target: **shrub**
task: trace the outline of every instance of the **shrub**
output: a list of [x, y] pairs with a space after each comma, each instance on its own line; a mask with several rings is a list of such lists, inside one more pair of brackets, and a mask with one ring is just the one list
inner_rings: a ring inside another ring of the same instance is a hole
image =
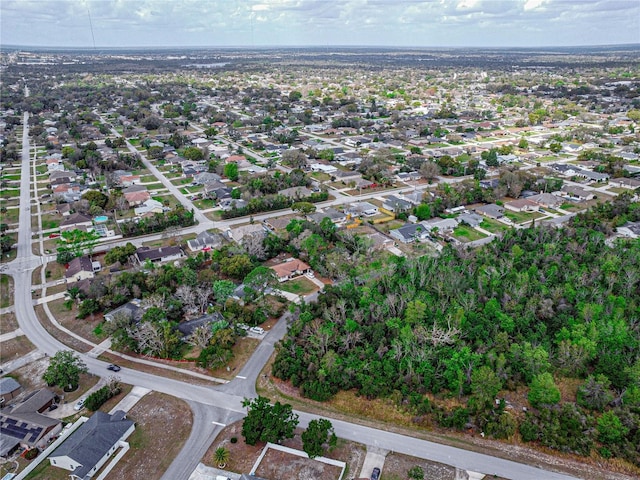
[[91, 394], [87, 397], [84, 406], [88, 409], [92, 411], [96, 411], [108, 400], [119, 393], [120, 393], [120, 387], [113, 389], [108, 386], [104, 386]]

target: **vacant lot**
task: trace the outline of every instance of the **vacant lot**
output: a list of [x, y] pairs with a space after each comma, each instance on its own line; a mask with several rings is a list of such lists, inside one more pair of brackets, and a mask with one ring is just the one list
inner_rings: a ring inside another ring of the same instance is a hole
[[[292, 479], [325, 479], [330, 480], [338, 477], [339, 469], [319, 462], [290, 455], [282, 455], [278, 452], [269, 450], [257, 471], [257, 475], [269, 480]], [[211, 446], [201, 461], [208, 466], [218, 467], [213, 460], [215, 450], [220, 447], [226, 448], [231, 453], [225, 470], [240, 473], [249, 473], [266, 444], [260, 443], [255, 446], [246, 445], [241, 434], [242, 421], [238, 421], [223, 429]], [[358, 443], [339, 440], [336, 448], [324, 456], [345, 462], [347, 466], [344, 478], [355, 478], [359, 473], [362, 467], [366, 453], [365, 447]], [[303, 430], [298, 429], [293, 439], [285, 440], [282, 445], [296, 449], [302, 450], [301, 434]], [[236, 441], [232, 443], [234, 437]]]
[[341, 471], [339, 467], [273, 449], [269, 449], [263, 458], [256, 471], [257, 476], [267, 479], [276, 479], [293, 478], [301, 480], [312, 480], [319, 479], [328, 480], [339, 479]]
[[35, 349], [35, 346], [30, 342], [26, 336], [19, 336], [0, 343], [0, 363], [4, 363], [8, 361], [14, 360], [25, 355]]
[[4, 275], [0, 275], [0, 308], [4, 308], [9, 306], [13, 304], [14, 292], [13, 282], [13, 278], [7, 275], [2, 274]]

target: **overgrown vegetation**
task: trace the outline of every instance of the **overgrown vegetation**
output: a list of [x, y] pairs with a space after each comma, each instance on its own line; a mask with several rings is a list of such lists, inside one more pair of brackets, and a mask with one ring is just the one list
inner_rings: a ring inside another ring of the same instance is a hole
[[[445, 427], [464, 428], [471, 425], [497, 438], [507, 438], [520, 431], [523, 439], [587, 456], [595, 445], [603, 456], [617, 455], [640, 465], [640, 332], [638, 328], [640, 267], [640, 242], [620, 240], [609, 246], [601, 227], [640, 218], [640, 206], [623, 198], [578, 217], [564, 229], [534, 228], [508, 231], [503, 238], [473, 252], [448, 246], [439, 258], [391, 259], [379, 267], [376, 278], [359, 286], [352, 278], [326, 290], [316, 304], [306, 305], [278, 349], [272, 373], [298, 387], [303, 395], [316, 400], [327, 400], [340, 390], [354, 389], [367, 398], [393, 397], [421, 422], [430, 416]], [[513, 390], [528, 385], [531, 410], [523, 421], [497, 399], [501, 390]], [[561, 402], [557, 384], [564, 376], [583, 379], [577, 403]], [[428, 398], [456, 397], [463, 406], [450, 411]]]

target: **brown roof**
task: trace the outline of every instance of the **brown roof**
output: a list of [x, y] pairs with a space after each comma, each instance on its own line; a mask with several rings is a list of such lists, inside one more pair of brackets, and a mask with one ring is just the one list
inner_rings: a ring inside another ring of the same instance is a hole
[[289, 276], [297, 272], [301, 272], [310, 269], [309, 265], [302, 261], [297, 259], [296, 259], [270, 267], [275, 272], [278, 277], [284, 277]]

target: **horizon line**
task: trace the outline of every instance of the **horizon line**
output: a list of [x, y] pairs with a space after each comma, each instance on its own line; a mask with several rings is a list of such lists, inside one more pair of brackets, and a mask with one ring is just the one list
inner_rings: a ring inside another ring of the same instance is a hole
[[443, 45], [437, 46], [415, 45], [358, 45], [352, 44], [318, 45], [294, 45], [290, 44], [284, 45], [213, 45], [182, 45], [178, 46], [164, 45], [147, 46], [141, 45], [117, 46], [64, 46], [58, 45], [54, 46], [38, 45], [4, 44], [0, 44], [0, 51], [7, 49], [19, 49], [68, 50], [72, 49], [85, 50], [136, 49], [154, 50], [179, 49], [265, 49], [287, 48], [310, 49], [350, 48], [359, 49], [365, 48], [382, 49], [486, 49], [508, 49], [583, 48], [624, 47], [640, 46], [640, 42], [632, 43], [590, 44], [555, 45]]

